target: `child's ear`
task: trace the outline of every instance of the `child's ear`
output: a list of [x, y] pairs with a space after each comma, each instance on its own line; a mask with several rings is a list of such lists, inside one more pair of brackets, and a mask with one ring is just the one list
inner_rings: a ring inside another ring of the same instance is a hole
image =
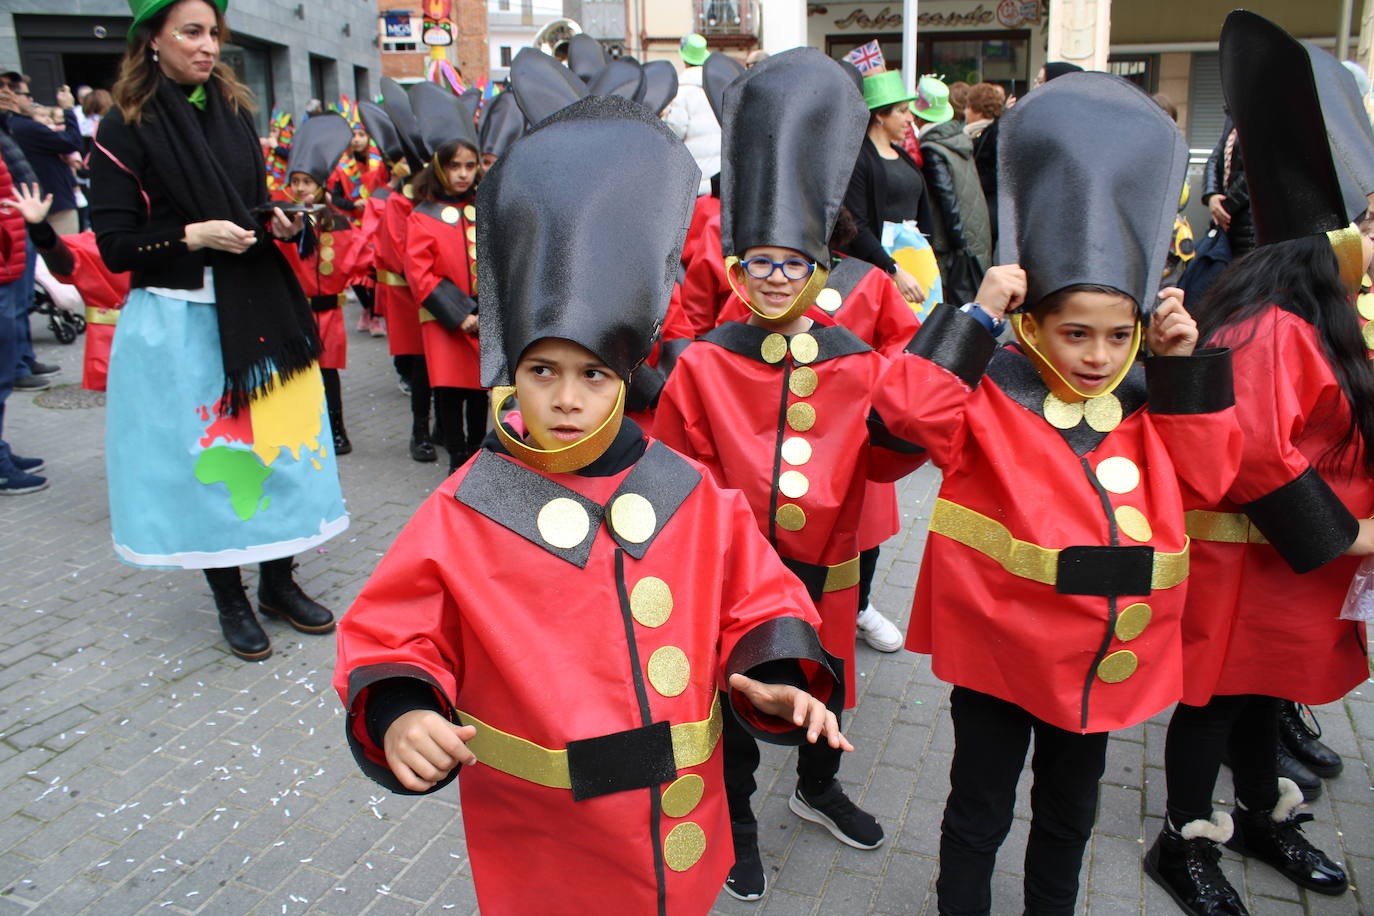
[[1021, 334], [1026, 343], [1031, 346], [1038, 349], [1040, 344], [1039, 337], [1042, 329], [1033, 313], [1028, 312], [1022, 317]]

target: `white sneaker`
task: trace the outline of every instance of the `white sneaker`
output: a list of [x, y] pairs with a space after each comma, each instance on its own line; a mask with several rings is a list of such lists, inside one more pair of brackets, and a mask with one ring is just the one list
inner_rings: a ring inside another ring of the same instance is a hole
[[870, 603], [857, 617], [858, 634], [874, 649], [883, 652], [895, 652], [902, 648], [904, 641], [898, 628]]

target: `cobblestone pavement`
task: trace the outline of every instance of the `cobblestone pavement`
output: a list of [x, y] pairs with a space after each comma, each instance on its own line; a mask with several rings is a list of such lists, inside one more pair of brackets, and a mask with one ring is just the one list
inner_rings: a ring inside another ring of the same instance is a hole
[[[103, 409], [78, 391], [80, 346], [62, 347], [34, 320], [40, 358], [63, 365], [59, 389], [9, 398], [5, 437], [22, 454], [46, 457], [51, 488], [0, 503], [0, 879], [0, 913], [385, 914], [476, 910], [456, 787], [423, 799], [392, 796], [359, 775], [343, 740], [340, 708], [331, 687], [334, 637], [303, 637], [276, 621], [267, 623], [277, 651], [266, 663], [240, 662], [224, 648], [207, 588], [199, 573], [143, 571], [118, 564], [110, 548], [102, 453]], [[933, 878], [952, 741], [945, 686], [934, 678], [927, 659], [906, 652], [884, 655], [859, 649], [860, 702], [846, 729], [857, 747], [840, 772], [850, 792], [884, 823], [888, 841], [875, 852], [849, 849], [787, 811], [793, 781], [788, 752], [766, 747], [756, 803], [771, 890], [760, 903], [743, 904], [721, 895], [717, 914], [934, 914]], [[382, 340], [350, 332], [350, 368], [343, 373], [347, 422], [356, 451], [339, 462], [353, 525], [322, 549], [299, 557], [306, 589], [342, 613], [413, 508], [442, 480], [443, 464], [419, 465], [407, 458], [408, 413]], [[1366, 761], [1374, 759], [1374, 688], [1318, 711], [1328, 741], [1346, 757], [1345, 775], [1328, 783], [1307, 834], [1351, 868], [1356, 888], [1337, 900], [1299, 892], [1269, 869], [1226, 854], [1222, 866], [1258, 916], [1361, 913], [1374, 872], [1374, 793]], [[1096, 832], [1083, 873], [1082, 907], [1093, 914], [1173, 914], [1173, 904], [1141, 874], [1140, 859], [1159, 827], [1163, 803], [1162, 748], [1166, 715], [1112, 737]], [[938, 477], [926, 469], [900, 485], [906, 531], [884, 548], [874, 601], [889, 614], [905, 622]], [[1020, 863], [1028, 831], [1027, 780], [994, 884], [994, 914], [1020, 912]], [[1216, 795], [1226, 800], [1230, 789], [1224, 773]]]

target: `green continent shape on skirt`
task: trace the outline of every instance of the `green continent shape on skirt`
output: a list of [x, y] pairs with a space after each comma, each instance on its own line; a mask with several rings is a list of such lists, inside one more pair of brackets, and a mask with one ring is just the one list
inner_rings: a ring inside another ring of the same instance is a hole
[[263, 483], [274, 472], [263, 464], [254, 452], [221, 446], [216, 446], [202, 451], [196, 461], [195, 472], [197, 480], [206, 485], [224, 483], [228, 490], [232, 507], [240, 520], [251, 519], [265, 504], [263, 497]]

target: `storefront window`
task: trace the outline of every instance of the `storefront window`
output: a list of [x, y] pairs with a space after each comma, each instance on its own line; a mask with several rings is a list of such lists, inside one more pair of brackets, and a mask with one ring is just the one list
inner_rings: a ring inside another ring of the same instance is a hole
[[935, 33], [920, 37], [919, 68], [921, 72], [939, 75], [948, 82], [963, 81], [972, 84], [985, 81], [1001, 84], [1012, 94], [1023, 94], [1028, 87], [1029, 41], [1025, 30], [993, 33]]
[[266, 48], [237, 43], [223, 45], [221, 52], [221, 58], [253, 92], [258, 108], [253, 116], [260, 136], [266, 136], [269, 118], [274, 101], [272, 88], [270, 56]]

